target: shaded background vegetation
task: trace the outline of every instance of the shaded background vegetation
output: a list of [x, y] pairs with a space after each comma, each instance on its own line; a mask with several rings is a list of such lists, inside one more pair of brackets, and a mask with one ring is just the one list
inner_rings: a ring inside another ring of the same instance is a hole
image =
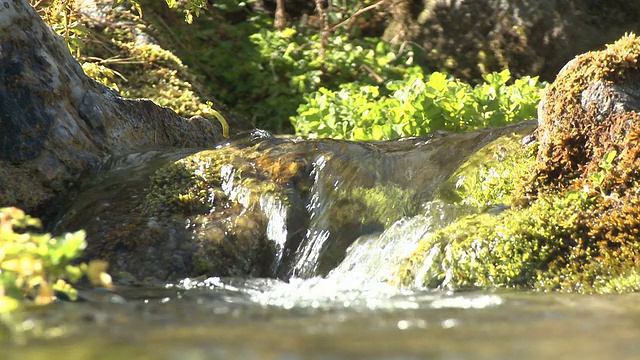
[[[472, 112], [466, 99], [442, 112], [433, 110], [436, 115], [452, 118], [469, 117], [463, 121], [473, 126], [438, 126], [446, 121], [398, 117], [399, 108], [385, 109], [398, 89], [414, 95], [416, 79], [428, 81], [429, 74], [436, 71], [447, 74], [453, 99], [461, 83], [485, 86], [487, 75], [505, 70], [513, 75], [505, 85], [530, 74], [551, 82], [560, 67], [578, 53], [598, 48], [639, 27], [640, 6], [625, 1], [597, 2], [585, 0], [556, 1], [544, 0], [538, 2], [493, 0], [469, 1], [425, 0], [335, 0], [324, 1], [292, 0], [215, 0], [163, 1], [141, 0], [131, 3], [117, 0], [116, 12], [111, 10], [112, 1], [90, 1], [57, 0], [50, 2], [38, 2], [42, 13], [48, 3], [69, 8], [69, 18], [76, 17], [78, 26], [90, 29], [70, 37], [58, 20], [58, 30], [70, 40], [71, 48], [84, 62], [107, 66], [107, 72], [84, 66], [129, 97], [147, 97], [188, 117], [207, 112], [206, 101], [212, 101], [214, 106], [235, 114], [242, 120], [232, 122], [232, 129], [241, 130], [256, 127], [280, 133], [351, 138], [386, 138], [422, 133], [439, 129], [464, 130], [502, 123], [472, 119], [494, 117], [496, 111], [520, 111], [512, 102], [524, 103], [525, 109], [536, 103], [540, 95], [528, 88], [523, 96], [508, 100], [503, 108], [484, 113], [483, 104], [475, 104]], [[368, 116], [359, 108], [363, 102], [379, 116], [379, 121], [362, 123], [344, 118], [347, 113], [359, 118]], [[356, 100], [337, 103], [327, 100], [327, 94], [341, 94], [343, 98]], [[308, 118], [308, 109], [324, 107], [319, 119]], [[374, 125], [385, 126], [385, 131], [360, 131], [352, 129]], [[423, 111], [425, 106], [415, 99], [399, 99]], [[535, 115], [526, 111], [513, 119], [520, 120]], [[87, 3], [96, 4], [97, 11], [88, 11]], [[308, 125], [317, 120], [321, 125]]]

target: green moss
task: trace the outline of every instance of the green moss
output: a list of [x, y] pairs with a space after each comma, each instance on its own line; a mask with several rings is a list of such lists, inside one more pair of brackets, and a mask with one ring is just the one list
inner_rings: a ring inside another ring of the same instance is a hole
[[374, 223], [386, 228], [397, 220], [407, 215], [411, 212], [412, 196], [411, 192], [392, 184], [384, 185], [378, 184], [370, 188], [360, 187], [354, 187], [342, 190], [338, 190], [335, 195], [334, 205], [331, 209], [330, 220], [332, 227], [338, 230], [344, 226], [357, 224], [361, 225]]
[[[286, 198], [287, 191], [295, 185], [295, 179], [300, 177], [305, 170], [306, 163], [292, 152], [284, 153], [276, 146], [264, 151], [257, 145], [244, 148], [230, 146], [215, 150], [202, 151], [160, 168], [151, 178], [151, 185], [140, 208], [147, 215], [192, 215], [208, 213], [220, 209], [225, 209], [239, 203], [248, 208], [258, 203], [261, 194], [272, 192]], [[283, 144], [282, 147], [288, 148], [289, 144]]]
[[[458, 288], [470, 286], [489, 287], [518, 287], [530, 289], [604, 293], [634, 291], [640, 290], [637, 260], [640, 256], [640, 243], [637, 238], [640, 233], [640, 189], [637, 182], [622, 195], [588, 188], [543, 193], [525, 206], [516, 206], [498, 213], [483, 213], [465, 217], [423, 239], [414, 253], [403, 262], [396, 282], [405, 286], [414, 285], [434, 287]], [[492, 188], [509, 190], [505, 192], [485, 191], [481, 186], [477, 192], [461, 187], [457, 194], [460, 201], [480, 205], [495, 202], [515, 194], [512, 185], [514, 172], [500, 179]], [[466, 173], [476, 174], [483, 173], [483, 163], [465, 169]], [[518, 166], [531, 162], [524, 156]], [[471, 184], [482, 184], [473, 180]]]
[[[87, 74], [99, 81], [119, 91], [122, 96], [130, 98], [147, 98], [159, 105], [169, 107], [180, 115], [187, 118], [196, 115], [205, 115], [210, 113], [211, 108], [206, 101], [214, 101], [215, 97], [209, 88], [203, 85], [203, 80], [192, 71], [170, 50], [156, 43], [147, 34], [151, 31], [142, 19], [128, 12], [115, 9], [107, 16], [109, 25], [100, 32], [91, 32], [90, 36], [82, 50], [83, 57], [80, 59]], [[92, 25], [87, 23], [87, 28]]]
[[552, 289], [563, 288], [571, 282], [563, 277], [573, 275], [562, 267], [563, 262], [579, 255], [579, 249], [573, 251], [572, 247], [577, 241], [576, 235], [580, 233], [578, 219], [575, 215], [580, 209], [581, 204], [567, 199], [555, 199], [541, 199], [531, 206], [523, 209], [506, 210], [499, 214], [481, 214], [469, 216], [461, 219], [421, 241], [416, 251], [404, 262], [398, 282], [405, 285], [411, 284], [457, 288], [468, 286], [495, 287], [519, 287]]
[[214, 189], [204, 188], [200, 187], [198, 183], [199, 178], [192, 172], [181, 162], [175, 162], [164, 167], [157, 171], [152, 178], [152, 184], [145, 197], [145, 201], [141, 204], [141, 210], [150, 215], [193, 214], [205, 212], [213, 205], [208, 202], [209, 198], [214, 198], [215, 194]]
[[524, 134], [512, 134], [500, 137], [472, 155], [456, 172], [439, 187], [436, 197], [448, 202], [474, 206], [479, 208], [501, 204], [510, 204], [518, 183], [530, 169], [535, 158], [535, 146], [523, 146], [522, 141]]

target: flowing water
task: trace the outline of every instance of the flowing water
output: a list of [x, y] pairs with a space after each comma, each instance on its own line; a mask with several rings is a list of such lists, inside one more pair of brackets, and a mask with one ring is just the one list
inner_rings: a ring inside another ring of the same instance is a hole
[[[158, 286], [119, 286], [113, 291], [81, 290], [81, 303], [59, 302], [45, 308], [27, 308], [2, 319], [8, 330], [0, 331], [0, 358], [5, 359], [332, 359], [632, 359], [640, 355], [640, 294], [598, 296], [506, 290], [467, 289], [454, 292], [416, 287], [399, 288], [390, 284], [398, 262], [412, 252], [426, 234], [450, 223], [467, 210], [435, 200], [424, 201], [409, 214], [381, 229], [362, 234], [346, 250], [341, 261], [323, 276], [318, 276], [318, 259], [331, 235], [328, 214], [334, 204], [331, 193], [359, 178], [363, 165], [337, 175], [326, 158], [320, 156], [315, 159], [311, 173], [314, 180], [307, 206], [310, 223], [283, 279], [219, 277], [188, 278]], [[261, 195], [259, 205], [268, 217], [267, 236], [274, 244], [273, 274], [281, 268], [287, 245], [289, 208], [275, 196]], [[138, 177], [124, 176], [129, 181], [141, 181], [150, 174], [140, 168], [142, 162], [157, 168], [158, 163], [186, 156], [190, 151], [168, 155], [156, 152], [112, 163], [112, 172], [134, 169]], [[241, 202], [247, 197], [244, 190], [233, 183], [234, 168], [223, 168], [223, 190]], [[112, 197], [111, 191], [123, 188], [96, 181], [94, 188]], [[379, 157], [375, 162], [392, 164], [389, 158]], [[81, 208], [93, 207], [92, 202], [81, 200]], [[366, 173], [366, 177], [385, 175]], [[411, 154], [400, 153], [404, 160]]]

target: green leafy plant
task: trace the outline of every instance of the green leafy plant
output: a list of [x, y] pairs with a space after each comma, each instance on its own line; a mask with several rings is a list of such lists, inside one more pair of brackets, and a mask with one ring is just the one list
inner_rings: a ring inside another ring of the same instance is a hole
[[585, 185], [581, 190], [575, 191], [577, 190], [568, 191], [566, 197], [571, 200], [578, 201], [585, 204], [589, 204], [593, 203], [593, 198], [595, 194], [594, 190], [597, 189], [602, 197], [604, 198], [608, 196], [605, 191], [605, 187], [603, 184], [606, 178], [613, 167], [613, 162], [617, 155], [617, 150], [613, 150], [606, 153], [603, 157], [599, 164], [600, 170], [589, 174], [587, 178], [593, 186]]
[[37, 10], [39, 14], [52, 28], [57, 33], [63, 37], [71, 53], [78, 57], [80, 56], [80, 52], [83, 47], [83, 41], [88, 32], [87, 28], [83, 24], [79, 10], [79, 3], [75, 0], [55, 0], [51, 1], [35, 0], [31, 0], [31, 5]]
[[[304, 100], [305, 94], [324, 88], [337, 90], [342, 83], [355, 82], [374, 85], [386, 81], [403, 79], [408, 73], [422, 72], [418, 67], [412, 65], [413, 51], [396, 48], [385, 42], [369, 38], [351, 39], [344, 35], [333, 35], [324, 46], [324, 60], [320, 55], [322, 42], [319, 34], [295, 29], [273, 30], [267, 25], [270, 19], [261, 18], [230, 27], [223, 38], [218, 35], [219, 30], [211, 30], [209, 34], [215, 46], [205, 46], [198, 54], [200, 61], [220, 84], [234, 84], [227, 87], [216, 87], [216, 92], [222, 102], [246, 114], [259, 127], [278, 132], [289, 132], [293, 130], [289, 119]], [[234, 59], [233, 67], [229, 65], [229, 59]], [[205, 29], [198, 34], [208, 34]]]
[[207, 0], [190, 0], [186, 1], [170, 0], [165, 0], [167, 4], [170, 8], [179, 8], [184, 12], [185, 16], [185, 21], [190, 24], [194, 21], [194, 16], [200, 16], [201, 11], [207, 4]]
[[373, 2], [352, 1], [325, 9], [327, 31], [322, 30], [324, 25], [312, 24], [311, 18], [317, 19], [317, 14], [292, 20], [283, 30], [275, 29], [272, 15], [252, 10], [249, 2], [233, 0], [215, 1], [190, 27], [178, 26], [170, 28], [173, 35], [182, 44], [177, 52], [187, 65], [205, 75], [219, 100], [237, 112], [242, 113], [258, 127], [280, 133], [295, 131], [289, 119], [304, 100], [304, 95], [322, 88], [338, 90], [341, 83], [353, 82], [376, 85], [393, 80], [401, 80], [408, 74], [422, 71], [413, 64], [414, 50], [407, 44], [394, 46], [378, 39], [361, 36], [357, 26], [373, 12], [364, 12], [362, 6]]
[[22, 210], [13, 207], [0, 209], [0, 313], [13, 310], [26, 298], [31, 299], [37, 304], [48, 304], [54, 300], [56, 292], [62, 293], [72, 300], [77, 299], [77, 292], [70, 284], [78, 281], [85, 275], [93, 284], [107, 287], [111, 286], [111, 278], [106, 272], [107, 263], [100, 261], [93, 261], [88, 264], [73, 265], [72, 261], [78, 257], [86, 246], [84, 230], [55, 237], [50, 234], [42, 234], [33, 232], [41, 227], [40, 221], [25, 214]]
[[601, 170], [593, 173], [588, 176], [588, 177], [596, 187], [600, 188], [601, 192], [605, 190], [602, 189], [602, 185], [609, 171], [611, 170], [613, 161], [617, 155], [617, 150], [612, 150], [604, 155], [603, 158], [599, 164]]
[[374, 139], [390, 139], [404, 136], [421, 135], [437, 130], [443, 130], [460, 132], [502, 125], [535, 117], [537, 107], [546, 84], [538, 81], [537, 77], [524, 77], [516, 80], [509, 86], [510, 74], [507, 69], [501, 72], [484, 75], [485, 82], [474, 87], [459, 80], [451, 78], [444, 73], [436, 72], [424, 78], [421, 73], [415, 73], [405, 79], [387, 82], [384, 88], [376, 86], [351, 83], [341, 85], [339, 90], [335, 91], [324, 88], [305, 96], [305, 102], [298, 107], [297, 115], [291, 118], [298, 134], [313, 137], [328, 137], [361, 140]]

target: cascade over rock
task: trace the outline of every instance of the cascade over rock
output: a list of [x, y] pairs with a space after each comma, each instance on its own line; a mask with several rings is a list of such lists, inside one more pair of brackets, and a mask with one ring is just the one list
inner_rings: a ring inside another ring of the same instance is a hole
[[380, 232], [402, 218], [423, 212], [421, 205], [435, 196], [442, 181], [450, 177], [467, 158], [488, 144], [516, 133], [521, 137], [535, 129], [535, 120], [503, 127], [464, 134], [439, 133], [417, 138], [377, 142], [356, 142], [326, 139], [322, 140], [280, 139], [262, 135], [245, 141], [234, 141], [211, 150], [154, 151], [130, 155], [112, 163], [111, 169], [87, 184], [62, 220], [60, 230], [82, 227], [87, 231], [87, 257], [109, 260], [115, 277], [166, 280], [189, 276], [251, 276], [288, 278], [326, 275], [342, 261], [349, 246], [360, 236]]
[[131, 100], [122, 98], [114, 91], [86, 76], [80, 66], [70, 54], [64, 41], [46, 25], [26, 0], [4, 1], [0, 6], [0, 184], [0, 206], [18, 206], [37, 216], [55, 214], [54, 203], [67, 184], [88, 170], [98, 167], [104, 157], [111, 154], [129, 152], [134, 147], [149, 145], [190, 147], [211, 145], [222, 139], [221, 130], [207, 120], [189, 120], [182, 118], [169, 109], [158, 106], [147, 100]]

